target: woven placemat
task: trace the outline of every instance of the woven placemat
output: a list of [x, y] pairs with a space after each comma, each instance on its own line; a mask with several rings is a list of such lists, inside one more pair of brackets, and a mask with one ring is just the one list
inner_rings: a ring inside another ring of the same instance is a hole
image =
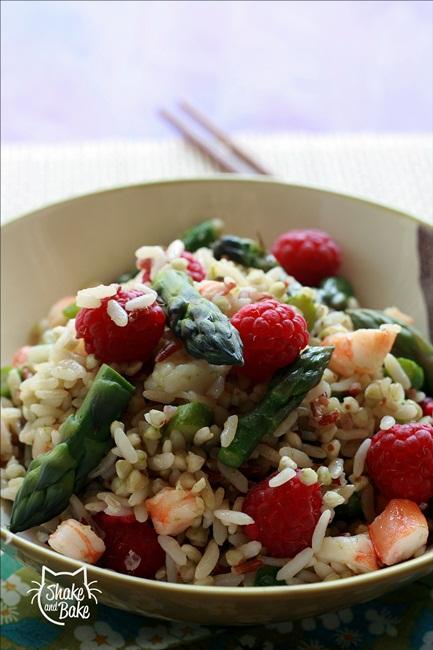
[[[244, 134], [237, 137], [238, 142], [247, 148], [278, 177], [293, 183], [313, 185], [366, 198], [415, 214], [428, 222], [433, 220], [433, 152], [431, 135], [328, 135], [324, 136], [280, 133], [271, 135]], [[212, 174], [216, 170], [212, 163], [178, 139], [161, 141], [98, 141], [51, 145], [6, 145], [2, 151], [2, 220], [6, 221], [18, 215], [50, 203], [81, 194], [120, 185], [164, 178]]]

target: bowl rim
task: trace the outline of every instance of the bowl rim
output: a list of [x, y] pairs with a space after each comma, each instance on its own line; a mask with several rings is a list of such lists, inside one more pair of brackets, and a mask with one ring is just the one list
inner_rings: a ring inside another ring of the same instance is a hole
[[[5, 553], [9, 546], [28, 553], [42, 562], [55, 558], [72, 570], [85, 566], [90, 568], [95, 577], [118, 581], [133, 588], [145, 587], [156, 592], [169, 592], [188, 595], [192, 592], [210, 597], [240, 597], [245, 600], [256, 597], [264, 592], [270, 597], [290, 596], [292, 597], [339, 592], [352, 587], [369, 587], [381, 582], [406, 577], [415, 572], [427, 573], [433, 570], [433, 548], [420, 556], [389, 567], [385, 567], [372, 572], [331, 581], [327, 581], [298, 585], [287, 585], [267, 587], [248, 587], [236, 588], [223, 586], [170, 583], [118, 573], [109, 569], [88, 564], [60, 554], [33, 541], [12, 533], [2, 525], [0, 531], [0, 537]], [[198, 176], [177, 177], [116, 186], [75, 196], [56, 202], [41, 206], [35, 210], [19, 214], [0, 226], [3, 232], [20, 226], [23, 219], [36, 219], [48, 209], [58, 208], [96, 196], [148, 187], [161, 187], [177, 185], [190, 185], [209, 182], [216, 183], [267, 184], [293, 188], [350, 200], [362, 205], [381, 209], [398, 217], [429, 228], [433, 230], [433, 225], [414, 214], [394, 208], [390, 205], [370, 200], [354, 195], [327, 189], [321, 186], [286, 182], [276, 177], [241, 174], [210, 174]]]
[[175, 176], [163, 179], [159, 179], [127, 184], [122, 184], [107, 188], [68, 197], [62, 200], [44, 204], [33, 210], [20, 213], [1, 224], [1, 229], [9, 230], [11, 226], [25, 218], [30, 219], [37, 218], [40, 214], [48, 209], [63, 207], [71, 203], [80, 201], [91, 197], [141, 188], [150, 187], [181, 185], [190, 185], [209, 182], [221, 183], [262, 184], [266, 184], [311, 191], [315, 193], [346, 199], [374, 208], [379, 208], [387, 212], [392, 213], [400, 219], [405, 219], [427, 227], [433, 230], [433, 224], [419, 216], [407, 211], [394, 207], [387, 203], [371, 200], [358, 195], [332, 190], [324, 186], [299, 183], [291, 183], [275, 176], [269, 176], [249, 174], [221, 173], [215, 173], [207, 175], [179, 177]]

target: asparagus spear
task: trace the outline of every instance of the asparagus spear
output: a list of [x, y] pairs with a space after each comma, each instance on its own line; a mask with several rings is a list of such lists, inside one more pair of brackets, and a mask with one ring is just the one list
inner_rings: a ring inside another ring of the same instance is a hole
[[202, 427], [209, 426], [213, 423], [213, 413], [209, 406], [201, 402], [196, 401], [180, 405], [177, 409], [176, 412], [167, 425], [164, 432], [167, 435], [176, 430], [180, 432], [188, 442], [191, 442], [196, 432]]
[[194, 357], [206, 359], [209, 363], [219, 365], [239, 365], [243, 363], [242, 344], [238, 331], [231, 324], [228, 318], [213, 303], [202, 297], [194, 287], [188, 275], [165, 266], [157, 275], [153, 283], [153, 288], [157, 291], [165, 306], [167, 312], [169, 325], [175, 335], [183, 340], [188, 351]]
[[182, 240], [187, 251], [193, 252], [199, 248], [208, 246], [218, 238], [222, 231], [224, 224], [222, 220], [218, 219], [211, 219], [202, 222], [188, 229], [183, 235]]
[[277, 262], [275, 258], [272, 254], [268, 254], [264, 248], [256, 241], [231, 235], [227, 235], [222, 237], [215, 242], [212, 247], [214, 255], [218, 260], [222, 257], [226, 257], [233, 261], [248, 267], [252, 267], [267, 271], [276, 266]]
[[288, 295], [284, 301], [288, 304], [297, 307], [302, 313], [307, 323], [309, 331], [311, 331], [317, 318], [317, 310], [315, 301], [308, 291], [312, 291], [307, 288], [302, 287], [301, 290], [293, 295]]
[[18, 532], [45, 522], [63, 511], [68, 504], [71, 495], [81, 489], [86, 482], [88, 474], [100, 462], [110, 446], [110, 423], [120, 417], [126, 407], [134, 389], [125, 379], [109, 366], [102, 365], [80, 408], [62, 424], [59, 431], [63, 440], [50, 451], [33, 460], [29, 467], [25, 478], [13, 506], [10, 526], [11, 532]]
[[337, 310], [345, 310], [349, 305], [349, 299], [354, 296], [354, 291], [352, 286], [349, 281], [342, 277], [333, 276], [335, 277], [329, 277], [322, 281], [320, 285], [320, 290], [319, 292], [323, 302], [331, 308]]
[[355, 309], [347, 311], [353, 323], [355, 329], [366, 328], [378, 328], [384, 324], [397, 324], [401, 326], [401, 330], [396, 339], [391, 352], [395, 355], [411, 359], [417, 363], [423, 368], [425, 377], [424, 384], [426, 389], [433, 395], [433, 345], [423, 338], [421, 334], [413, 327], [396, 318], [391, 317], [380, 311], [371, 309]]
[[425, 376], [423, 368], [418, 364], [412, 360], [404, 357], [398, 357], [397, 360], [405, 373], [408, 377], [411, 383], [412, 388], [420, 391], [424, 383]]
[[7, 381], [8, 379], [9, 374], [12, 369], [12, 367], [10, 366], [6, 366], [1, 368], [1, 385], [0, 394], [2, 397], [6, 397], [8, 398], [11, 396]]
[[280, 424], [302, 401], [308, 391], [318, 384], [331, 358], [333, 347], [310, 347], [303, 352], [294, 363], [278, 372], [273, 378], [263, 399], [251, 413], [242, 416], [239, 420], [235, 436], [229, 447], [219, 449], [218, 457], [221, 462], [232, 467], [239, 467], [245, 462], [264, 436], [272, 433]]

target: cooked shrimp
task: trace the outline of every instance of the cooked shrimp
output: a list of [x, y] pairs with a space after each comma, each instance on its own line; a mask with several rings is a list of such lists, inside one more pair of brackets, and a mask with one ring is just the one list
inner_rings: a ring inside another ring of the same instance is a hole
[[201, 295], [206, 299], [211, 300], [217, 296], [226, 296], [231, 290], [237, 286], [235, 282], [229, 279], [223, 282], [220, 281], [206, 280], [200, 283], [198, 289]]
[[322, 344], [335, 346], [329, 366], [331, 370], [346, 378], [356, 374], [374, 374], [382, 365], [386, 356], [391, 350], [400, 328], [396, 325], [383, 325], [378, 329], [359, 329], [353, 332], [339, 333], [328, 336], [323, 340]]
[[47, 318], [47, 323], [49, 328], [53, 328], [60, 325], [65, 325], [68, 320], [63, 313], [63, 310], [68, 306], [75, 302], [75, 298], [72, 296], [65, 296], [52, 305]]
[[162, 490], [153, 497], [146, 500], [145, 505], [150, 515], [155, 529], [158, 534], [165, 535], [176, 535], [186, 530], [196, 518], [202, 515], [205, 509], [203, 500], [190, 491], [167, 487]]
[[428, 536], [428, 527], [427, 520], [417, 504], [407, 499], [393, 499], [387, 505], [383, 512], [377, 516], [369, 527], [369, 533], [376, 552], [382, 563], [386, 565], [392, 565], [410, 558], [426, 544]]
[[75, 559], [84, 561], [90, 564], [95, 564], [105, 551], [105, 545], [103, 540], [92, 530], [90, 526], [84, 525], [78, 521], [73, 519], [69, 519], [62, 522], [53, 533], [49, 536], [48, 543], [53, 549], [62, 554]]
[[14, 353], [14, 354], [12, 358], [12, 366], [15, 367], [19, 367], [24, 365], [28, 360], [28, 353], [30, 349], [30, 346], [24, 346], [20, 348]]
[[352, 571], [357, 574], [365, 573], [379, 569], [375, 550], [368, 534], [363, 533], [352, 536], [325, 537], [320, 550], [317, 555], [318, 559], [326, 563], [335, 562], [339, 562], [346, 565]]

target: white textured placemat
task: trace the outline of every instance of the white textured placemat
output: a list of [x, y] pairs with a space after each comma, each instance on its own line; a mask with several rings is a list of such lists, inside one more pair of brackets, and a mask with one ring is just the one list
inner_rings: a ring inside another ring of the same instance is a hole
[[[432, 140], [430, 135], [353, 135], [324, 136], [299, 134], [249, 135], [238, 135], [237, 141], [246, 147], [278, 177], [293, 183], [312, 185], [355, 195], [385, 204], [415, 214], [430, 223], [433, 219], [433, 181]], [[179, 140], [160, 141], [100, 141], [51, 145], [5, 145], [2, 149], [2, 221], [7, 221], [19, 215], [47, 204], [77, 195], [114, 186], [163, 178], [206, 175], [215, 171], [213, 164]]]

